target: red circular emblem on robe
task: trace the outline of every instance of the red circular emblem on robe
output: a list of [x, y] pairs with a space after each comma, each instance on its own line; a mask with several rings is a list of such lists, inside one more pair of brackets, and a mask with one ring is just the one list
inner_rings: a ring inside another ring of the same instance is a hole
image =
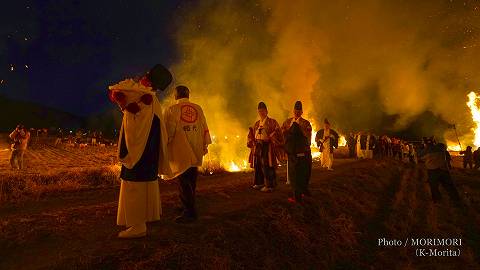
[[183, 105], [181, 108], [181, 120], [188, 123], [195, 123], [198, 117], [198, 113], [196, 109], [193, 106], [189, 105]]

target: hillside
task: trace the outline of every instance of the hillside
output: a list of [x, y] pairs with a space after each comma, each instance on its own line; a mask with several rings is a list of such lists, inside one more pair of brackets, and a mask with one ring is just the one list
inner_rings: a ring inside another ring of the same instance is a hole
[[83, 118], [76, 116], [72, 114], [38, 104], [30, 102], [14, 100], [8, 98], [0, 95], [0, 106], [1, 110], [0, 117], [0, 132], [8, 131], [15, 127], [18, 123], [22, 123], [28, 127], [39, 128], [61, 127], [68, 128], [77, 128], [83, 126], [85, 121]]

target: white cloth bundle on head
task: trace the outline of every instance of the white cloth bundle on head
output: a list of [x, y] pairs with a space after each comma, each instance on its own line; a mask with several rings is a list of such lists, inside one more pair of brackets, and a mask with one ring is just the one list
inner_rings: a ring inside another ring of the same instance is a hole
[[[159, 158], [159, 169], [158, 174], [163, 175], [170, 175], [171, 171], [169, 167], [167, 149], [168, 137], [160, 103], [152, 88], [145, 86], [131, 79], [127, 79], [109, 87], [110, 90], [122, 92], [126, 97], [126, 104], [137, 102], [141, 110], [135, 114], [128, 112], [125, 108], [123, 111], [123, 117], [118, 146], [120, 151], [121, 142], [124, 135], [128, 154], [123, 157], [119, 157], [122, 164], [128, 169], [132, 169], [140, 159], [144, 151], [148, 139], [154, 116], [155, 114], [159, 119], [161, 132]], [[148, 94], [152, 95], [152, 102], [149, 106], [139, 101], [144, 94]]]

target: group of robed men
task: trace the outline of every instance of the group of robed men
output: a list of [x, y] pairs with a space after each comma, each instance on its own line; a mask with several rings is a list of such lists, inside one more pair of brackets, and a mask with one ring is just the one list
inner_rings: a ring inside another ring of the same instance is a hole
[[182, 204], [182, 214], [174, 220], [178, 223], [187, 223], [195, 221], [197, 217], [195, 202], [196, 181], [198, 174], [198, 167], [202, 165], [203, 156], [207, 153], [211, 140], [205, 117], [201, 107], [189, 101], [189, 89], [185, 86], [175, 86], [175, 97], [176, 103], [162, 111], [161, 104], [155, 94], [156, 90], [165, 90], [173, 79], [171, 73], [161, 65], [157, 65], [140, 79], [127, 79], [109, 87], [109, 96], [112, 101], [119, 105], [123, 113], [123, 117], [118, 146], [119, 159], [121, 163], [120, 178], [121, 182], [117, 218], [117, 224], [128, 228], [118, 234], [119, 238], [130, 238], [145, 237], [147, 229], [146, 223], [159, 220], [162, 212], [158, 180], [160, 174], [163, 179], [174, 179], [178, 181], [180, 200]]
[[[258, 111], [259, 119], [249, 130], [247, 145], [250, 149], [249, 161], [251, 166], [255, 171], [253, 188], [266, 192], [272, 192], [276, 184], [276, 168], [279, 162], [287, 161], [287, 182], [292, 186], [293, 194], [287, 199], [293, 203], [303, 203], [304, 196], [311, 195], [308, 188], [311, 175], [312, 165], [311, 145], [312, 131], [312, 127], [310, 122], [302, 117], [303, 113], [303, 106], [301, 101], [297, 101], [294, 106], [293, 115], [284, 122], [281, 127], [275, 119], [269, 117], [266, 104], [263, 102], [258, 103]], [[315, 139], [317, 145], [322, 153], [322, 167], [332, 170], [333, 160], [333, 150], [338, 147], [338, 142], [339, 136], [337, 132], [330, 128], [330, 124], [326, 118], [324, 124], [324, 129], [319, 130], [316, 134]]]
[[[175, 86], [175, 104], [163, 111], [159, 101], [155, 94], [156, 90], [164, 91], [173, 80], [171, 73], [163, 66], [157, 65], [144, 76], [138, 79], [127, 79], [109, 87], [109, 98], [121, 108], [123, 116], [119, 139], [118, 150], [121, 167], [120, 176], [121, 182], [117, 218], [117, 224], [128, 228], [118, 234], [120, 238], [133, 238], [146, 236], [147, 227], [145, 223], [161, 219], [161, 204], [158, 179], [159, 174], [163, 179], [174, 179], [178, 181], [180, 199], [182, 203], [182, 214], [174, 220], [179, 223], [188, 223], [196, 220], [195, 193], [198, 167], [202, 165], [203, 157], [208, 151], [208, 145], [212, 143], [204, 114], [200, 106], [189, 101], [189, 89], [185, 86]], [[303, 110], [301, 101], [296, 101], [294, 108], [294, 116], [286, 120], [281, 128], [276, 120], [269, 118], [266, 103], [260, 102], [257, 108], [260, 118], [250, 130], [247, 146], [251, 148], [250, 160], [251, 166], [255, 168], [254, 188], [269, 192], [276, 186], [276, 174], [275, 169], [279, 161], [288, 161], [288, 179], [293, 189], [293, 195], [288, 201], [303, 203], [304, 196], [309, 194], [308, 187], [312, 166], [311, 143], [312, 127], [309, 121], [302, 118]], [[322, 152], [322, 165], [331, 171], [333, 160], [333, 149], [338, 146], [338, 134], [330, 128], [330, 123], [325, 119], [325, 128], [318, 132], [315, 139]]]

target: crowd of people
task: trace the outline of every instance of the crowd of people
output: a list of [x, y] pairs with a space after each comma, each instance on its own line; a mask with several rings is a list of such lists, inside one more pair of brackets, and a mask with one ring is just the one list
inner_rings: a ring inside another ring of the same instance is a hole
[[88, 130], [79, 129], [74, 132], [72, 131], [65, 132], [64, 130], [59, 128], [56, 131], [55, 139], [56, 138], [54, 145], [57, 146], [67, 145], [77, 147], [88, 145], [93, 146], [99, 146], [112, 145], [113, 141], [105, 138], [102, 131]]
[[391, 137], [384, 135], [379, 136], [368, 132], [359, 132], [355, 133], [351, 132], [346, 139], [350, 158], [368, 159], [377, 158], [392, 158], [417, 164], [418, 162], [418, 150], [421, 146], [421, 142], [409, 142], [396, 137]]

